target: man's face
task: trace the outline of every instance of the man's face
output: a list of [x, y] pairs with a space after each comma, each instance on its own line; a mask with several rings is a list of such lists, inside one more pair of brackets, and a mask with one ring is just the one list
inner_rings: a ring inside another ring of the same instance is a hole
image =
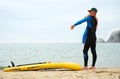
[[90, 14], [92, 16], [96, 16], [96, 12], [95, 11], [91, 11]]

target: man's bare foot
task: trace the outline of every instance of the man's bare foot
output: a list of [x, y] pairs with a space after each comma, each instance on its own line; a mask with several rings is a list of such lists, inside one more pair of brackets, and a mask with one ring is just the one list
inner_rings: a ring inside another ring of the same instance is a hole
[[88, 68], [89, 67], [85, 66], [81, 69], [84, 70], [88, 70]]
[[93, 66], [88, 69], [95, 69], [95, 66]]

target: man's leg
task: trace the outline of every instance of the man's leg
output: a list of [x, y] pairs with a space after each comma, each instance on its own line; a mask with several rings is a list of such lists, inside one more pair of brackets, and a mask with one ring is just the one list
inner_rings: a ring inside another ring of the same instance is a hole
[[96, 48], [96, 42], [95, 42], [91, 44], [91, 50], [93, 58], [92, 63], [92, 67], [95, 68], [95, 64], [97, 59]]
[[88, 63], [88, 52], [90, 45], [89, 41], [86, 41], [84, 45], [83, 53], [84, 57], [84, 69], [87, 69]]

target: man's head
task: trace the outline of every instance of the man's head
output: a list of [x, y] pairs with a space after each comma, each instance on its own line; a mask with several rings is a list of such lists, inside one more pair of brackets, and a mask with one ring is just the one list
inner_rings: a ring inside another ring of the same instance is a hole
[[92, 9], [87, 11], [89, 12], [91, 16], [96, 16], [97, 10], [96, 8], [90, 8]]

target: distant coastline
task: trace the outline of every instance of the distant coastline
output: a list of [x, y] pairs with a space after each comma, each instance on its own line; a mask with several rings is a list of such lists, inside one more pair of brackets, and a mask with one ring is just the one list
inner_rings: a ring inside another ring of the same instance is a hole
[[99, 38], [97, 42], [100, 43], [120, 43], [120, 30], [115, 30], [117, 31], [113, 31], [110, 35], [107, 41], [106, 42], [103, 38]]

